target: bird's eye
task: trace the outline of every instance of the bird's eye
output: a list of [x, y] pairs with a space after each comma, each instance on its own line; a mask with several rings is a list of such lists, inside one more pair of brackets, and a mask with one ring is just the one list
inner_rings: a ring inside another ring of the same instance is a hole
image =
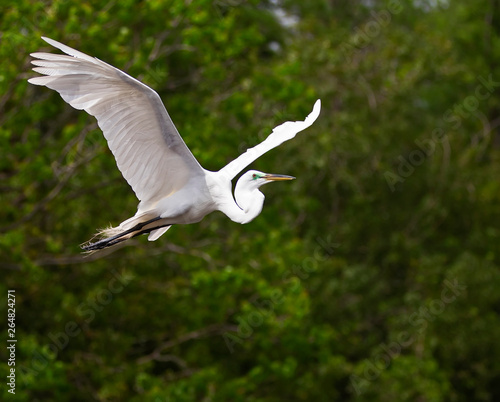
[[257, 174], [252, 174], [252, 177], [254, 180], [257, 179], [258, 175], [257, 177]]

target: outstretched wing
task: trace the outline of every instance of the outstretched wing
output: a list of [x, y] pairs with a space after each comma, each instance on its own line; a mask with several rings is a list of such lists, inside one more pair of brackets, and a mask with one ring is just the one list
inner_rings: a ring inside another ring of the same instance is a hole
[[236, 159], [231, 162], [219, 171], [222, 176], [229, 180], [231, 180], [241, 171], [247, 166], [262, 155], [272, 149], [278, 146], [282, 143], [295, 137], [296, 134], [312, 125], [319, 115], [321, 107], [321, 101], [318, 99], [315, 103], [312, 111], [304, 121], [286, 122], [274, 128], [271, 134], [262, 142], [254, 147], [250, 148]]
[[45, 53], [33, 53], [33, 64], [37, 66], [33, 70], [46, 76], [28, 79], [31, 84], [46, 86], [58, 92], [66, 102], [77, 109], [84, 110], [96, 117], [99, 125], [115, 158], [119, 169], [141, 202], [150, 204], [181, 189], [193, 175], [203, 174], [203, 170], [180, 136], [168, 114], [158, 94], [153, 90], [125, 73], [106, 63], [48, 38], [42, 38], [51, 45], [61, 50], [70, 56]]

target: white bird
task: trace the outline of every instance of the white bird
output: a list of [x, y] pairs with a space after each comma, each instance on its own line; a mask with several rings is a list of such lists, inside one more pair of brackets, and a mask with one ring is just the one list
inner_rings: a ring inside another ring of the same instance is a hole
[[98, 123], [116, 160], [118, 168], [139, 199], [137, 213], [117, 226], [102, 230], [97, 235], [101, 240], [82, 245], [83, 250], [92, 251], [111, 246], [140, 234], [149, 233], [148, 240], [155, 241], [174, 224], [186, 224], [198, 222], [211, 212], [219, 210], [235, 222], [244, 224], [251, 221], [260, 214], [265, 198], [259, 187], [272, 181], [291, 180], [295, 177], [273, 174], [268, 174], [253, 170], [244, 173], [237, 182], [233, 196], [231, 190], [231, 181], [240, 171], [269, 150], [294, 137], [299, 132], [313, 124], [320, 112], [320, 99], [317, 100], [312, 111], [304, 121], [287, 122], [273, 129], [272, 133], [261, 143], [245, 152], [217, 172], [205, 170], [193, 156], [176, 129], [157, 93], [146, 85], [101, 60], [87, 55], [49, 38], [42, 37], [46, 42], [67, 54], [33, 53], [33, 70], [45, 76], [28, 79], [29, 83], [45, 86], [58, 92], [64, 100], [76, 109], [83, 110], [96, 117]]

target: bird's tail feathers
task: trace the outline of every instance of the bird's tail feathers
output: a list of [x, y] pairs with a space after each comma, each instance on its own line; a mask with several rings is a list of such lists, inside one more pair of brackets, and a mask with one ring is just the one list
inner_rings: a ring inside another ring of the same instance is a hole
[[98, 229], [97, 233], [92, 237], [90, 241], [96, 240], [100, 240], [106, 238], [112, 237], [118, 235], [121, 231], [122, 233], [123, 229], [119, 227], [121, 226], [116, 227], [110, 226], [102, 229]]
[[[117, 239], [120, 234], [124, 231], [120, 226], [114, 227], [110, 225], [110, 226], [102, 229], [98, 229], [97, 233], [93, 235], [91, 239], [81, 244], [80, 247], [87, 253], [91, 254], [103, 248], [109, 247], [117, 243], [109, 244], [112, 241], [108, 239]], [[122, 236], [120, 241], [123, 241], [130, 237], [124, 237]]]
[[112, 246], [143, 233], [148, 233], [153, 229], [157, 229], [159, 228], [154, 226], [154, 223], [162, 218], [155, 216], [153, 218], [151, 214], [142, 214], [128, 219], [115, 228], [111, 226], [100, 230], [88, 241], [81, 245], [81, 248], [86, 252], [92, 252]]

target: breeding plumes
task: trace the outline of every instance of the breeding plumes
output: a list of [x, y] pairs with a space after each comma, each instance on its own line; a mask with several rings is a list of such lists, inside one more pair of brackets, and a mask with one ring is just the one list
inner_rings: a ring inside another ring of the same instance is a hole
[[136, 214], [116, 227], [103, 230], [98, 233], [99, 240], [88, 242], [81, 247], [87, 251], [99, 250], [139, 235], [149, 233], [148, 240], [155, 241], [173, 225], [196, 223], [209, 213], [218, 210], [222, 212], [235, 222], [248, 223], [261, 213], [265, 195], [259, 191], [260, 186], [273, 181], [291, 180], [295, 177], [250, 170], [242, 175], [235, 186], [234, 199], [231, 190], [231, 180], [247, 166], [269, 150], [294, 137], [299, 132], [313, 124], [320, 112], [320, 100], [317, 100], [312, 111], [304, 121], [287, 122], [273, 129], [272, 133], [261, 143], [247, 151], [218, 171], [208, 171], [199, 164], [182, 139], [169, 116], [158, 94], [146, 85], [101, 60], [87, 55], [49, 38], [42, 38], [48, 43], [67, 54], [33, 53], [33, 70], [44, 75], [27, 80], [32, 84], [45, 86], [58, 92], [64, 100], [76, 109], [84, 110], [97, 119], [120, 171], [135, 193], [140, 202]]

